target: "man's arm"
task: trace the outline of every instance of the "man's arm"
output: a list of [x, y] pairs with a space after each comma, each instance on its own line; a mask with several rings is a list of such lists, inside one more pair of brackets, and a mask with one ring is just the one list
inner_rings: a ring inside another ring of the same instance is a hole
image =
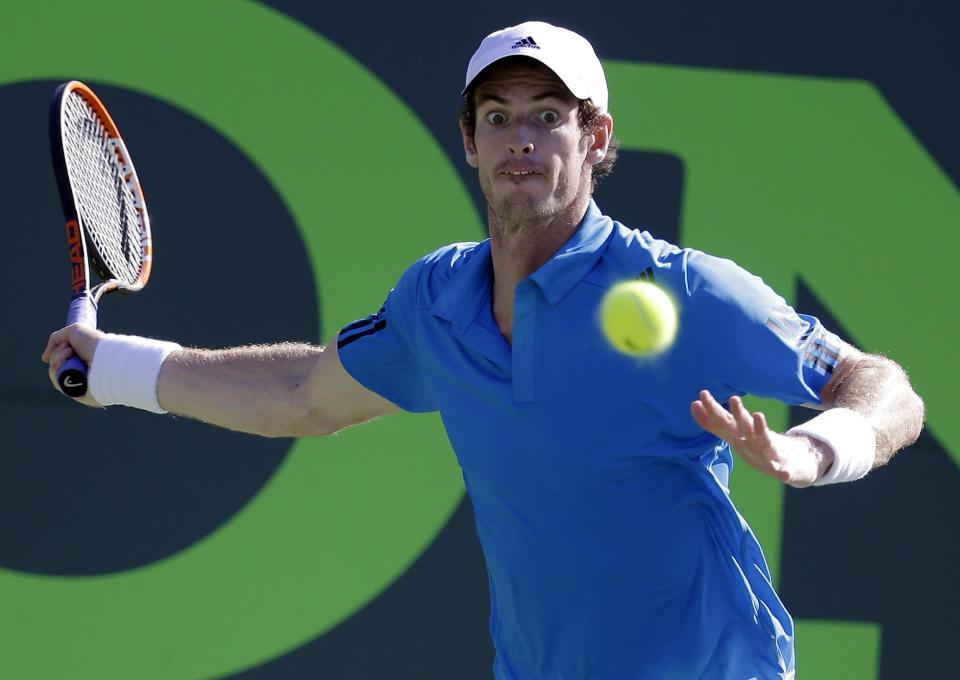
[[267, 436], [303, 436], [331, 434], [348, 426], [358, 424], [400, 410], [395, 405], [357, 383], [342, 366], [335, 344], [326, 348], [300, 344], [283, 344], [216, 350], [187, 349], [173, 353], [164, 364], [158, 383], [158, 398], [162, 407], [173, 413], [198, 419], [227, 428]]
[[[231, 429], [267, 436], [304, 436], [330, 434], [346, 427], [398, 411], [398, 407], [356, 382], [342, 366], [335, 345], [326, 348], [300, 344], [282, 344], [217, 350], [182, 349], [169, 354], [158, 377], [157, 396], [161, 406], [170, 412]], [[74, 326], [56, 332], [51, 337], [42, 358], [50, 364], [49, 372], [54, 385], [57, 369], [74, 352], [89, 363], [103, 334], [99, 331]], [[88, 395], [80, 401], [95, 406], [96, 402]]]
[[837, 370], [822, 392], [821, 397], [828, 408], [842, 407], [851, 409], [866, 418], [873, 429], [876, 439], [876, 450], [874, 467], [879, 467], [889, 462], [898, 451], [915, 442], [919, 437], [925, 417], [925, 406], [920, 397], [914, 392], [906, 374], [898, 364], [882, 356], [867, 354], [854, 350], [851, 357], [839, 365]]
[[[916, 441], [922, 428], [924, 416], [924, 403], [913, 390], [905, 373], [896, 363], [883, 357], [866, 354], [848, 345], [831, 378], [821, 391], [822, 404], [828, 409], [845, 407], [865, 418], [873, 432], [876, 444], [872, 467], [878, 467], [887, 463], [897, 451]], [[749, 413], [738, 396], [731, 398], [729, 411], [717, 402], [707, 390], [691, 406], [692, 415], [702, 427], [731, 444], [742, 458], [757, 469], [796, 487], [808, 486], [828, 472], [834, 462], [832, 449], [824, 443], [806, 435], [785, 435], [768, 429], [764, 413]]]

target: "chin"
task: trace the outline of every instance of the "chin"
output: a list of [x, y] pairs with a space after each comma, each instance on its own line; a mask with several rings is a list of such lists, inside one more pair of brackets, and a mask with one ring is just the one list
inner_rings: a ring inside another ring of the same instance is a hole
[[503, 226], [523, 227], [531, 223], [538, 223], [550, 218], [556, 213], [555, 207], [550, 200], [529, 199], [525, 200], [514, 197], [505, 197], [491, 205], [494, 213]]
[[481, 188], [489, 208], [504, 228], [520, 228], [550, 219], [561, 211], [555, 196], [551, 195], [543, 195], [544, 187], [518, 185], [498, 186], [489, 181], [481, 181]]

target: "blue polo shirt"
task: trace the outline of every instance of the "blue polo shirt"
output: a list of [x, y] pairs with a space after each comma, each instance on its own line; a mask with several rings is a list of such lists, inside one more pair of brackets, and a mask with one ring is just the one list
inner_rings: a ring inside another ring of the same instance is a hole
[[[404, 273], [379, 313], [343, 328], [338, 343], [343, 366], [360, 383], [409, 412], [440, 411], [472, 501], [489, 576], [492, 636], [496, 651], [494, 674], [500, 680], [558, 679], [789, 678], [793, 671], [793, 622], [774, 591], [761, 548], [727, 495], [732, 459], [728, 446], [695, 424], [689, 405], [705, 387], [722, 403], [748, 392], [793, 404], [817, 402], [837, 360], [840, 342], [814, 318], [798, 315], [761, 280], [729, 261], [675, 246], [609, 219], [592, 202], [577, 232], [547, 263], [516, 287], [512, 346], [503, 338], [493, 318], [490, 242], [451, 244], [421, 259]], [[655, 280], [678, 302], [679, 330], [675, 345], [655, 359], [638, 360], [618, 353], [603, 339], [597, 313], [603, 294], [618, 281], [639, 277]]]

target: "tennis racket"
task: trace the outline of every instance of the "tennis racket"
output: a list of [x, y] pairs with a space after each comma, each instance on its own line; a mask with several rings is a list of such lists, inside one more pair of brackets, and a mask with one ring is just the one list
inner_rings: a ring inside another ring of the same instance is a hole
[[[142, 189], [130, 156], [116, 125], [104, 105], [89, 87], [78, 81], [70, 81], [56, 88], [50, 111], [50, 136], [52, 159], [64, 213], [72, 278], [72, 297], [67, 314], [67, 325], [80, 324], [96, 328], [98, 303], [104, 294], [115, 291], [131, 293], [141, 290], [150, 277], [152, 258], [151, 231]], [[58, 372], [58, 385], [70, 397], [82, 397], [87, 391], [87, 364], [75, 355], [67, 360]], [[91, 287], [90, 270], [95, 270], [101, 282]]]

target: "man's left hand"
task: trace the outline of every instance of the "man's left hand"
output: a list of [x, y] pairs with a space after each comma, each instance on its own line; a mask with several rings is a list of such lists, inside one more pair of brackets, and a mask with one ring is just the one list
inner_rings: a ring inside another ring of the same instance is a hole
[[764, 414], [760, 412], [751, 413], [737, 395], [730, 398], [729, 411], [706, 390], [701, 390], [699, 399], [691, 403], [691, 413], [700, 426], [730, 444], [742, 459], [758, 470], [794, 487], [800, 488], [812, 485], [833, 463], [833, 453], [829, 448], [817, 441], [804, 436], [787, 436], [769, 429]]

